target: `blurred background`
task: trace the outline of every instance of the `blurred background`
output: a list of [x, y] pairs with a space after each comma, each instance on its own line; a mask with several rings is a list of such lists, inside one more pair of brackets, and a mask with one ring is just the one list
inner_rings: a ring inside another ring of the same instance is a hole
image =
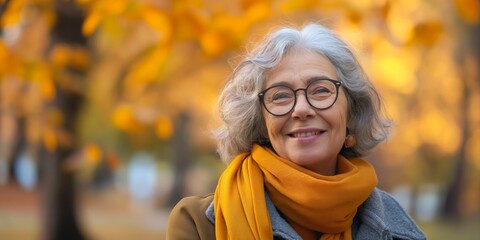
[[281, 25], [301, 25], [313, 21], [332, 28], [355, 49], [362, 64], [383, 97], [388, 114], [396, 124], [391, 138], [366, 158], [374, 164], [379, 176], [379, 187], [393, 194], [418, 222], [430, 239], [478, 239], [480, 232], [480, 2], [476, 0], [234, 0], [224, 1], [204, 0], [0, 0], [0, 239], [163, 239], [170, 208], [183, 196], [213, 192], [218, 177], [225, 165], [219, 161], [210, 132], [219, 124], [215, 101], [229, 74], [242, 55], [271, 30]]

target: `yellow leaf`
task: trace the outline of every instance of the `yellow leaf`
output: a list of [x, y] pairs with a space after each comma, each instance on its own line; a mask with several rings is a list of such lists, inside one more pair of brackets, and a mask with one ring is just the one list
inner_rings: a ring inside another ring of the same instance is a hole
[[107, 15], [118, 15], [124, 13], [125, 11], [128, 7], [130, 3], [130, 0], [99, 0], [95, 1], [95, 5], [96, 3], [95, 9]]
[[172, 33], [172, 24], [170, 19], [168, 15], [162, 11], [153, 7], [153, 6], [148, 5], [143, 8], [141, 13], [143, 18], [148, 25], [154, 29], [162, 33], [162, 39], [161, 37], [162, 42], [167, 42], [171, 39]]
[[409, 42], [412, 38], [414, 33], [414, 29], [417, 23], [418, 23], [418, 19], [413, 17], [419, 11], [420, 7], [420, 1], [412, 0], [404, 0], [400, 1], [394, 1], [392, 2], [385, 20], [389, 30], [395, 41], [397, 41], [402, 44]]
[[132, 121], [133, 115], [131, 108], [125, 105], [123, 105], [116, 108], [113, 114], [112, 119], [114, 126], [121, 129], [128, 129], [129, 127], [130, 122]]
[[55, 97], [56, 92], [54, 84], [52, 80], [53, 79], [44, 79], [40, 81], [40, 91], [45, 100], [50, 101]]
[[31, 68], [30, 69], [30, 76], [31, 80], [38, 82], [40, 89], [41, 96], [46, 100], [48, 101], [53, 99], [55, 95], [55, 88], [53, 80], [51, 71], [48, 65], [44, 63], [40, 63], [42, 64], [36, 64]]
[[240, 0], [238, 1], [240, 6], [243, 10], [247, 9], [252, 5], [256, 3], [256, 0]]
[[100, 148], [97, 145], [93, 144], [86, 144], [84, 147], [84, 151], [86, 160], [89, 165], [96, 165], [100, 162], [102, 154], [102, 152]]
[[204, 0], [184, 0], [180, 1], [171, 1], [171, 3], [173, 11], [182, 11], [186, 9], [199, 9], [204, 8], [205, 4]]
[[375, 71], [378, 76], [382, 76], [381, 80], [383, 80], [385, 84], [397, 91], [406, 94], [410, 94], [415, 90], [416, 86], [416, 80], [415, 75], [409, 64], [395, 56], [390, 56], [392, 57], [387, 57], [378, 61], [376, 67]]
[[0, 75], [10, 70], [6, 65], [5, 63], [9, 63], [7, 62], [11, 61], [9, 51], [2, 40], [1, 38], [0, 40], [0, 62], [3, 64], [0, 64]]
[[303, 10], [310, 9], [314, 7], [318, 4], [318, 1], [316, 0], [289, 0], [285, 2], [280, 6], [280, 10], [282, 13], [286, 13], [291, 12], [297, 10]]
[[50, 60], [54, 66], [59, 67], [65, 66], [68, 63], [70, 54], [71, 53], [69, 48], [67, 45], [63, 44], [57, 44], [53, 49], [50, 54]]
[[427, 22], [423, 22], [416, 25], [414, 29], [414, 34], [415, 36], [414, 41], [424, 45], [428, 47], [435, 43], [435, 42], [440, 36], [443, 31], [443, 28], [441, 24], [437, 21], [431, 21]]
[[373, 78], [377, 80], [381, 84], [397, 92], [404, 94], [410, 94], [416, 90], [417, 86], [417, 79], [415, 73], [420, 65], [419, 58], [414, 51], [403, 51], [396, 46], [385, 40], [378, 39], [380, 40], [373, 41], [372, 58], [373, 59], [371, 71]]
[[246, 17], [244, 17], [248, 23], [254, 23], [265, 19], [272, 15], [271, 14], [271, 8], [268, 2], [257, 2], [249, 7], [244, 16]]
[[207, 27], [211, 24], [210, 22], [211, 16], [201, 9], [185, 8], [187, 9], [180, 8], [172, 14], [175, 22], [175, 34], [179, 36], [179, 38], [186, 39], [195, 39], [204, 32]]
[[134, 116], [133, 110], [130, 106], [126, 105], [121, 105], [115, 109], [112, 115], [112, 119], [113, 125], [117, 128], [127, 132], [132, 133], [138, 132], [141, 128], [141, 127], [135, 119]]
[[438, 149], [445, 153], [452, 153], [456, 151], [460, 143], [460, 130], [452, 118], [439, 111], [432, 108], [422, 114], [418, 120], [418, 131], [423, 141], [430, 144], [439, 146]]
[[172, 136], [173, 130], [173, 125], [171, 119], [166, 117], [161, 117], [157, 119], [155, 127], [156, 136], [163, 140], [168, 139]]
[[142, 89], [145, 84], [155, 81], [158, 77], [161, 70], [161, 68], [166, 61], [170, 53], [170, 49], [166, 46], [162, 45], [158, 45], [142, 59], [137, 62], [128, 73], [125, 79], [125, 86], [128, 92], [134, 92]]
[[57, 137], [55, 133], [52, 129], [47, 129], [44, 131], [43, 138], [43, 142], [46, 149], [50, 151], [54, 151], [57, 147], [58, 145], [58, 141]]
[[480, 2], [477, 0], [455, 0], [455, 5], [459, 14], [463, 20], [464, 21], [470, 24], [474, 25], [479, 23], [480, 17]]
[[79, 69], [85, 69], [88, 65], [90, 60], [87, 51], [83, 48], [77, 47], [76, 49], [75, 47], [71, 53], [70, 60], [71, 65], [76, 68]]
[[[217, 47], [221, 47], [224, 49], [219, 49], [219, 53], [228, 46], [232, 43], [240, 43], [244, 38], [248, 28], [251, 24], [248, 19], [244, 17], [232, 16], [225, 13], [216, 15], [208, 27], [209, 29], [203, 33], [207, 35], [211, 34], [216, 36], [222, 38], [223, 44]], [[214, 55], [218, 53], [212, 54]]]
[[226, 38], [219, 33], [217, 32], [209, 31], [211, 32], [205, 32], [200, 38], [200, 42], [201, 46], [204, 51], [205, 52], [210, 55], [217, 55], [221, 53], [226, 47]]
[[12, 25], [15, 25], [19, 23], [21, 19], [22, 9], [23, 9], [25, 4], [25, 0], [11, 0], [7, 8], [1, 17], [1, 26], [4, 27]]
[[101, 22], [104, 18], [104, 16], [98, 12], [91, 12], [86, 18], [82, 26], [82, 33], [87, 36], [91, 35], [97, 28]]

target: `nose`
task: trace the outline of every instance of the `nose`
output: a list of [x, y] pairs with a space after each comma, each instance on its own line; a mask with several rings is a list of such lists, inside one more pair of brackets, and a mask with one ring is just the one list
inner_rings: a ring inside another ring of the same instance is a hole
[[[292, 112], [292, 117], [300, 119], [305, 119], [314, 116], [315, 112], [315, 111], [312, 106], [311, 106], [307, 100], [306, 93], [305, 91], [298, 91], [294, 94], [298, 95], [296, 97], [296, 102]], [[299, 92], [303, 93], [299, 95], [298, 94]]]

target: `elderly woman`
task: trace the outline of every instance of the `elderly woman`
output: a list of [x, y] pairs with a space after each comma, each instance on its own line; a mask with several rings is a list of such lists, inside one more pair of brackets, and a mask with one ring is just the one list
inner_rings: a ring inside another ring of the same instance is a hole
[[425, 235], [392, 197], [376, 188], [377, 180], [374, 168], [366, 161], [360, 158], [388, 136], [389, 121], [382, 116], [380, 98], [356, 59], [349, 46], [328, 29], [316, 24], [310, 24], [301, 29], [283, 28], [269, 35], [265, 41], [239, 63], [221, 94], [219, 105], [223, 124], [218, 133], [220, 156], [229, 165], [220, 177], [214, 194], [201, 197], [189, 197], [180, 201], [171, 213], [167, 230], [167, 239], [425, 239]]

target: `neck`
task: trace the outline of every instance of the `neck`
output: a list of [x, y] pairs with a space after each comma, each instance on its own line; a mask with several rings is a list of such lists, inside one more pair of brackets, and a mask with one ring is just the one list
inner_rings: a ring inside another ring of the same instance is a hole
[[321, 164], [316, 163], [318, 164], [307, 165], [301, 166], [309, 170], [324, 176], [332, 176], [336, 175], [337, 171], [337, 160], [338, 158], [337, 157], [332, 160], [325, 162]]

